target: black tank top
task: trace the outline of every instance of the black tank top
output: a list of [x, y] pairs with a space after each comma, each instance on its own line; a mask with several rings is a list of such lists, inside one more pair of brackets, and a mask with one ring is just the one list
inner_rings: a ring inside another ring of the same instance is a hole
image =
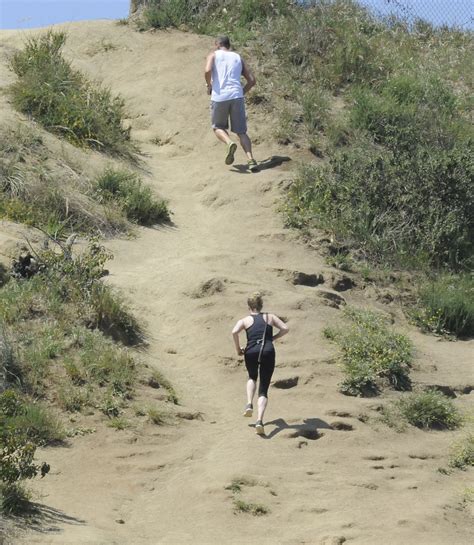
[[252, 315], [254, 322], [250, 327], [246, 329], [247, 343], [246, 351], [260, 350], [261, 344], [264, 334], [265, 329], [266, 327], [265, 338], [265, 345], [264, 350], [267, 351], [270, 347], [273, 348], [272, 337], [273, 339], [273, 330], [272, 326], [266, 323], [261, 313], [256, 315]]

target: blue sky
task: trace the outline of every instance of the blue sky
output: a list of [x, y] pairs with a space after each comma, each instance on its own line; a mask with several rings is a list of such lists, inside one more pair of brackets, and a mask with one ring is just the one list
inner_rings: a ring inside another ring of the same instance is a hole
[[63, 22], [96, 19], [117, 19], [127, 17], [129, 8], [129, 0], [0, 0], [0, 29], [19, 29], [40, 27]]
[[[29, 28], [47, 26], [55, 23], [71, 21], [108, 18], [115, 19], [126, 17], [129, 9], [129, 0], [0, 0], [0, 29]], [[445, 24], [474, 29], [474, 0], [360, 0], [360, 2], [373, 8], [383, 15], [392, 12], [397, 13], [397, 4], [409, 6], [408, 13], [413, 16], [421, 17], [435, 24]]]

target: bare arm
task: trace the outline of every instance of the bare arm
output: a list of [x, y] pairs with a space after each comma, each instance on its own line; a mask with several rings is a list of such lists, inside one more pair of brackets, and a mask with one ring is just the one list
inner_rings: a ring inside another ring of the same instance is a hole
[[255, 77], [250, 69], [247, 65], [242, 58], [242, 74], [246, 80], [246, 84], [243, 89], [244, 94], [248, 94], [246, 93], [256, 84], [256, 80]]
[[207, 58], [205, 67], [205, 71], [204, 75], [206, 82], [208, 93], [209, 95], [212, 85], [212, 70], [215, 56], [212, 52]]
[[279, 318], [275, 315], [271, 314], [271, 322], [273, 326], [278, 327], [279, 331], [277, 334], [273, 336], [273, 341], [277, 340], [285, 335], [289, 332], [289, 329], [287, 325]]
[[234, 327], [232, 331], [232, 333], [234, 341], [236, 351], [239, 356], [243, 354], [244, 350], [240, 345], [239, 338], [239, 334], [244, 328], [245, 330], [244, 320], [239, 320]]

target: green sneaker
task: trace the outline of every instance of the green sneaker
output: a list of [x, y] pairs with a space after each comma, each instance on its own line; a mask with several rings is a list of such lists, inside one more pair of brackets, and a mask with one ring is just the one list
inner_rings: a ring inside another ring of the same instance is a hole
[[229, 165], [233, 164], [234, 160], [234, 156], [237, 149], [237, 144], [233, 142], [228, 145], [228, 151], [225, 160], [225, 165]]
[[259, 168], [257, 161], [254, 159], [248, 161], [248, 167], [250, 171], [254, 173], [257, 172], [258, 172]]

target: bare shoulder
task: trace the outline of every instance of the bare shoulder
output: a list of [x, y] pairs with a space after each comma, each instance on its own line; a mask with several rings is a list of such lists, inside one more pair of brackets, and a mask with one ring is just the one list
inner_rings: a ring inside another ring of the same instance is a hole
[[244, 317], [241, 321], [246, 329], [252, 325], [253, 323], [253, 319], [252, 317], [248, 315], [249, 316]]

